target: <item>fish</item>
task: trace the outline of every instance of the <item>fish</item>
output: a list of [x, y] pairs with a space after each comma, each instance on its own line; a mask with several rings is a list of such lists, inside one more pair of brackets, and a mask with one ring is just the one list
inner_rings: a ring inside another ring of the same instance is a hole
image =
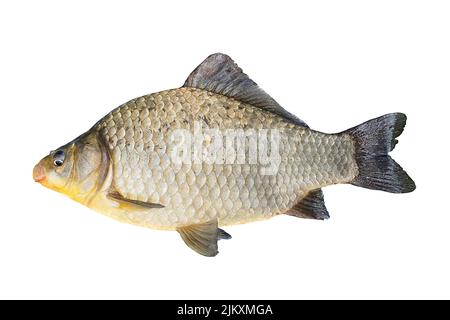
[[280, 215], [319, 220], [329, 219], [329, 213], [326, 207], [322, 187], [338, 184], [350, 184], [364, 188], [394, 193], [408, 193], [416, 189], [415, 183], [402, 168], [389, 156], [406, 124], [406, 115], [402, 113], [386, 114], [339, 133], [329, 134], [311, 129], [304, 121], [287, 111], [253, 81], [228, 55], [217, 53], [209, 56], [190, 74], [182, 87], [158, 92], [133, 99], [121, 105], [102, 118], [89, 130], [70, 142], [52, 151], [35, 165], [33, 172], [34, 180], [43, 186], [61, 193], [94, 210], [119, 221], [152, 229], [177, 231], [187, 246], [203, 256], [212, 257], [218, 255], [218, 241], [232, 238], [222, 227], [268, 219]]

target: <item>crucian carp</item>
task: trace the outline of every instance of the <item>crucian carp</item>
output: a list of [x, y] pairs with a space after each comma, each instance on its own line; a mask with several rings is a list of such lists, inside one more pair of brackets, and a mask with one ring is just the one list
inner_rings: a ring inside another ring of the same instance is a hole
[[329, 218], [322, 191], [323, 187], [341, 183], [394, 193], [405, 193], [415, 190], [415, 183], [400, 166], [389, 156], [406, 124], [406, 116], [401, 113], [387, 114], [337, 134], [328, 134], [310, 129], [306, 123], [284, 109], [241, 70], [228, 55], [217, 53], [208, 57], [191, 73], [182, 87], [155, 93], [134, 99], [116, 108], [100, 120], [89, 130], [65, 145], [52, 151], [35, 166], [33, 172], [34, 180], [46, 187], [55, 190], [92, 209], [120, 221], [153, 229], [176, 230], [189, 247], [204, 256], [215, 256], [218, 252], [218, 240], [232, 238], [222, 227], [261, 220], [284, 214], [302, 218], [321, 219]]

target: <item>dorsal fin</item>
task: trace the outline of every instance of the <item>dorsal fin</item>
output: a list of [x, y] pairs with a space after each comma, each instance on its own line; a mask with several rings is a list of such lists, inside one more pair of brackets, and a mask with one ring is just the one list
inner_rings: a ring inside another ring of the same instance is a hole
[[304, 127], [308, 126], [301, 120], [281, 107], [276, 101], [260, 88], [254, 81], [250, 79], [234, 61], [227, 55], [220, 53], [215, 53], [206, 58], [189, 76], [182, 87], [193, 87], [224, 95], [273, 113], [278, 115], [293, 123]]

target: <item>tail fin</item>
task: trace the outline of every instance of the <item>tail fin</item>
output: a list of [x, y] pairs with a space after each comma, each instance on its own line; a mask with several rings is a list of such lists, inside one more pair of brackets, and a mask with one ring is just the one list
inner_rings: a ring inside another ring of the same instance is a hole
[[401, 167], [387, 154], [393, 150], [397, 142], [396, 138], [402, 133], [406, 122], [406, 115], [401, 113], [391, 113], [366, 122], [344, 132], [351, 135], [355, 142], [355, 156], [359, 171], [358, 175], [350, 184], [370, 189], [379, 190], [394, 193], [405, 193], [415, 191], [415, 183]]

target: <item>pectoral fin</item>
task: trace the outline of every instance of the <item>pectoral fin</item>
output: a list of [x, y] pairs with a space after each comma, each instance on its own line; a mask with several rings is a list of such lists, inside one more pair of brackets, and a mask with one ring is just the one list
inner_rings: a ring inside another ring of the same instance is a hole
[[108, 194], [108, 197], [117, 201], [123, 206], [133, 206], [137, 208], [146, 208], [144, 209], [153, 208], [164, 208], [164, 206], [160, 204], [136, 200], [128, 199], [122, 196], [119, 192], [115, 191], [113, 191]]
[[211, 257], [218, 255], [218, 248], [217, 241], [223, 239], [231, 239], [231, 235], [226, 232], [218, 227], [217, 220], [214, 220], [206, 223], [193, 225], [177, 228], [177, 230], [183, 240], [191, 249], [204, 256]]

